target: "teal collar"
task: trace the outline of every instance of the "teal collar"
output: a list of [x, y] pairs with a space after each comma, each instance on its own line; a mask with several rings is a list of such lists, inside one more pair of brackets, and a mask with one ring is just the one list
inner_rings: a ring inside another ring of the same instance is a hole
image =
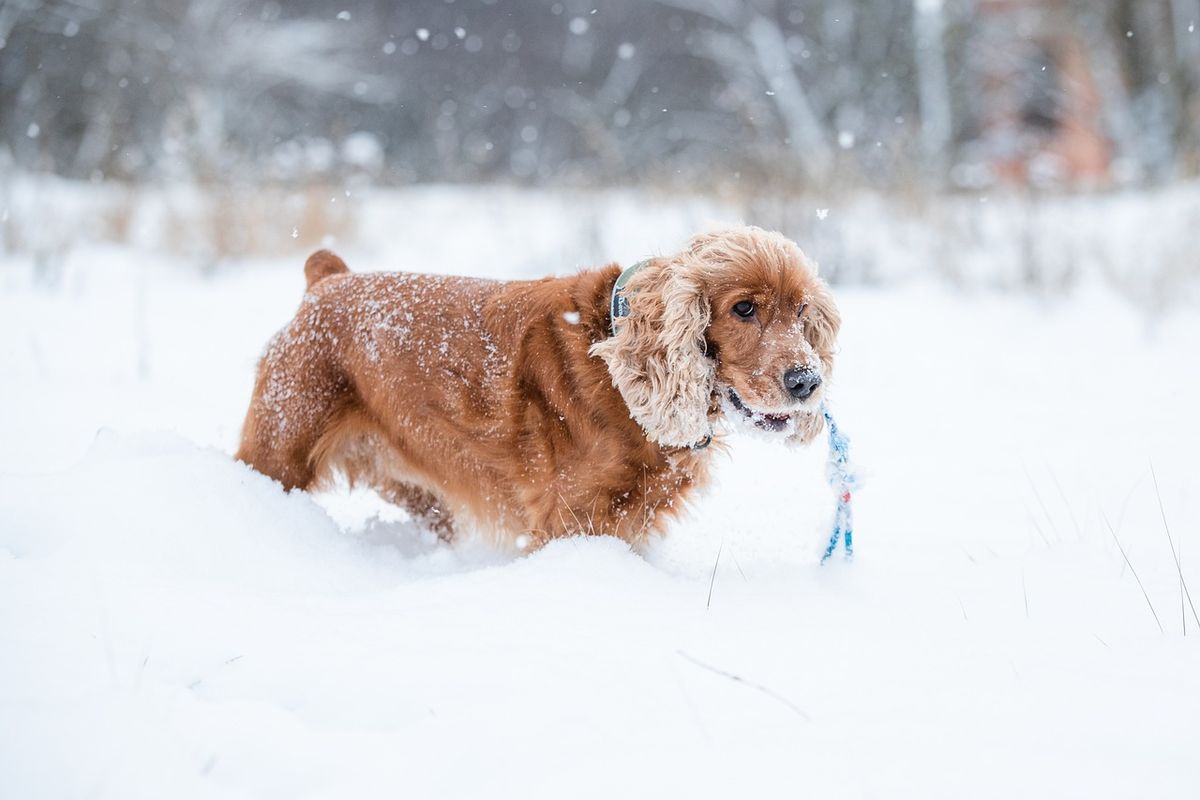
[[610, 323], [611, 333], [614, 337], [618, 332], [618, 321], [628, 316], [630, 312], [630, 301], [624, 290], [631, 278], [651, 260], [647, 259], [636, 263], [622, 271], [614, 283], [611, 294], [610, 305]]

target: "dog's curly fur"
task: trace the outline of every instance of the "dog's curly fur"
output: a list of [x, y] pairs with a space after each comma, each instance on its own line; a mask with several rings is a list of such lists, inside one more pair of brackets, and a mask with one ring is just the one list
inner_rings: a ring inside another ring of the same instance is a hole
[[[828, 289], [796, 245], [778, 233], [743, 227], [694, 237], [680, 254], [652, 259], [634, 274], [625, 292], [631, 311], [611, 336], [610, 291], [621, 269], [616, 265], [561, 278], [511, 282], [400, 273], [350, 274], [342, 260], [325, 250], [312, 255], [304, 268], [309, 288], [295, 317], [269, 344], [260, 366], [237, 457], [290, 489], [319, 487], [339, 471], [353, 484], [367, 484], [448, 539], [459, 520], [533, 548], [554, 537], [578, 533], [610, 533], [637, 545], [680, 510], [688, 493], [705, 483], [714, 448], [699, 448], [722, 416], [780, 429], [789, 442], [808, 442], [821, 431], [820, 390], [800, 403], [782, 385], [786, 370], [805, 366], [829, 378], [840, 319]], [[755, 304], [749, 319], [732, 310], [745, 301]]]

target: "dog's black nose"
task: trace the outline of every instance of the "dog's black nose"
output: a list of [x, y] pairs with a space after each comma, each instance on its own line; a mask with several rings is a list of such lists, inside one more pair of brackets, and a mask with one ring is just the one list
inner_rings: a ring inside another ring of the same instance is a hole
[[792, 397], [803, 401], [809, 398], [822, 382], [820, 375], [813, 369], [805, 367], [789, 369], [784, 373], [783, 380], [785, 388]]

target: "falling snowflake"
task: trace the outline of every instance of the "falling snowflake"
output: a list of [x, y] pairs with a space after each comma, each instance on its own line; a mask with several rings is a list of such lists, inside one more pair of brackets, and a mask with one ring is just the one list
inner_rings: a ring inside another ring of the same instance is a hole
[[347, 21], [351, 20], [351, 15], [350, 11], [346, 10], [342, 10], [337, 14], [336, 18], [341, 21]]
[[825, 208], [820, 208], [816, 210], [816, 215], [819, 220], [824, 220], [828, 217], [829, 209]]

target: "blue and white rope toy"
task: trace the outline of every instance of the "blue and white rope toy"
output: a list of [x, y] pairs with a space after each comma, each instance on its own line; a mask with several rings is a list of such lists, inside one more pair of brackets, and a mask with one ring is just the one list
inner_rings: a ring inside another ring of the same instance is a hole
[[837, 496], [837, 504], [831, 536], [821, 559], [821, 564], [825, 563], [835, 551], [840, 541], [844, 542], [845, 557], [848, 561], [853, 555], [853, 532], [852, 515], [850, 503], [853, 491], [859, 486], [857, 476], [849, 460], [849, 440], [839, 429], [826, 405], [822, 402], [821, 409], [829, 432], [829, 454], [826, 466], [826, 474], [829, 484]]

